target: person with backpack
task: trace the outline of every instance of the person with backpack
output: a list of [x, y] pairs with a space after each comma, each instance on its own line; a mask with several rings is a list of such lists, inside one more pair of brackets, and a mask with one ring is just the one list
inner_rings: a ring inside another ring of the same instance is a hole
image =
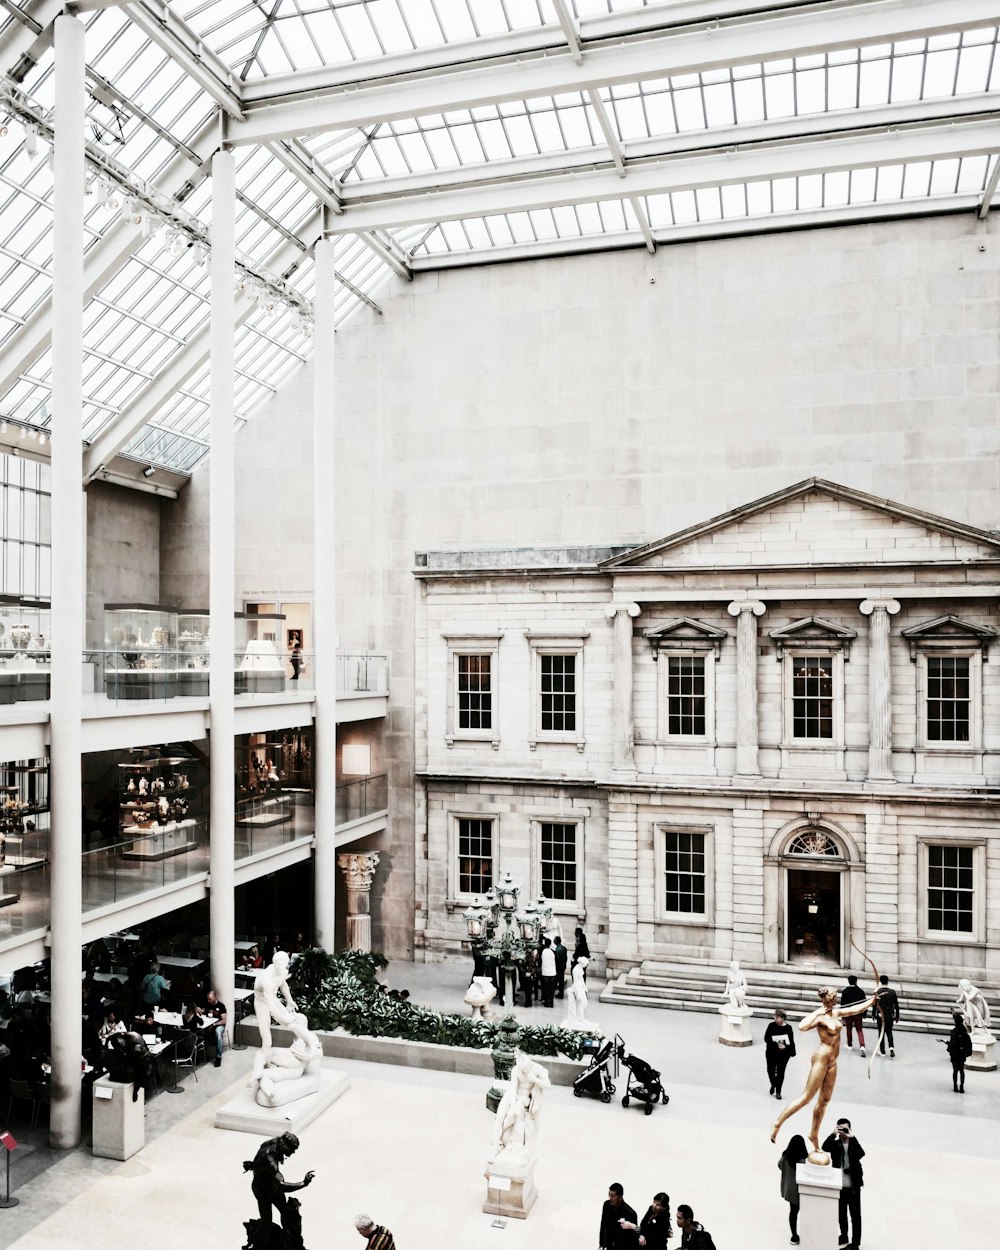
[[973, 1053], [972, 1042], [961, 1013], [956, 1012], [953, 1016], [954, 1026], [948, 1038], [937, 1040], [944, 1041], [952, 1064], [954, 1092], [965, 1093], [965, 1062]]
[[710, 1233], [704, 1228], [702, 1224], [694, 1220], [692, 1208], [686, 1204], [681, 1204], [676, 1207], [675, 1221], [682, 1234], [680, 1246], [689, 1250], [716, 1250], [715, 1244]]
[[794, 1245], [801, 1244], [797, 1229], [800, 1206], [800, 1198], [797, 1180], [797, 1165], [806, 1161], [809, 1152], [802, 1135], [794, 1135], [777, 1163], [781, 1173], [780, 1187], [782, 1196], [789, 1205], [789, 1213], [790, 1243]]

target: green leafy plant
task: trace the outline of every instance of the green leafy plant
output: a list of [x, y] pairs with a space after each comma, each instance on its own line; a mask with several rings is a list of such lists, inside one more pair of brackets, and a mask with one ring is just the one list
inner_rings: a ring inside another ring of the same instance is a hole
[[[327, 1031], [340, 1027], [351, 1035], [395, 1038], [482, 1050], [492, 1048], [497, 1039], [498, 1023], [476, 1020], [464, 1015], [437, 1012], [391, 995], [377, 978], [388, 962], [382, 954], [347, 950], [335, 955], [319, 948], [310, 948], [296, 958], [289, 980], [297, 1005], [307, 1014], [312, 1028]], [[583, 1044], [595, 1037], [592, 1033], [546, 1026], [522, 1025], [521, 1048], [532, 1055], [583, 1058]]]

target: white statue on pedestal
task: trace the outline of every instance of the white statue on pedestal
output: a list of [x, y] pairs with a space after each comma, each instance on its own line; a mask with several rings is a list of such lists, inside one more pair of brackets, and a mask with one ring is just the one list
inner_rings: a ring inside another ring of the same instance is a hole
[[294, 1036], [292, 1044], [286, 1048], [271, 1046], [266, 1067], [256, 1074], [251, 1084], [255, 1101], [260, 1106], [274, 1107], [281, 1106], [315, 1092], [319, 1087], [319, 1068], [323, 1053], [320, 1039], [309, 1030], [306, 1015], [294, 1012], [289, 1026]]
[[497, 992], [496, 987], [491, 978], [483, 976], [474, 976], [464, 998], [465, 1002], [472, 1007], [472, 1019], [493, 1019], [493, 1014], [487, 1010]]
[[956, 1006], [961, 1011], [967, 1029], [970, 1035], [987, 1033], [991, 1032], [991, 1015], [989, 1005], [981, 991], [967, 977], [959, 980], [959, 997]]
[[287, 983], [289, 956], [285, 951], [276, 951], [271, 962], [258, 976], [255, 983], [253, 997], [253, 1008], [260, 1035], [261, 1046], [255, 1061], [250, 1087], [255, 1088], [258, 1079], [269, 1062], [272, 1048], [271, 1022], [291, 1028], [297, 1009]]
[[566, 997], [569, 1013], [560, 1027], [572, 1029], [589, 1029], [594, 1027], [586, 1018], [588, 995], [584, 973], [589, 963], [587, 956], [580, 956], [573, 969], [571, 982], [566, 992]]
[[734, 960], [730, 965], [723, 997], [728, 999], [731, 1007], [735, 1010], [740, 1010], [746, 1007], [746, 997], [748, 990], [748, 984], [745, 975], [740, 968], [738, 961]]
[[497, 1109], [495, 1127], [492, 1139], [489, 1160], [491, 1166], [499, 1160], [505, 1163], [522, 1162], [533, 1156], [542, 1096], [545, 1089], [550, 1087], [550, 1080], [545, 1069], [520, 1051], [516, 1051], [514, 1065], [505, 1091]]

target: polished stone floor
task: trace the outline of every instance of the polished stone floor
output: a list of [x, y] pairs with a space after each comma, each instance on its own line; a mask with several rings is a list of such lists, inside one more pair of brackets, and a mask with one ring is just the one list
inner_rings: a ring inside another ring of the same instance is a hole
[[[777, 1150], [767, 1139], [775, 1109], [763, 1073], [762, 1019], [754, 1022], [757, 1045], [740, 1051], [719, 1046], [715, 1016], [599, 1005], [595, 1000], [590, 1015], [661, 1070], [671, 1103], [647, 1118], [638, 1109], [574, 1097], [561, 1086], [548, 1093], [541, 1123], [537, 1205], [528, 1220], [497, 1227], [481, 1213], [483, 1164], [492, 1121], [483, 1105], [484, 1079], [362, 1063], [338, 1062], [352, 1076], [352, 1090], [302, 1135], [302, 1147], [285, 1171], [291, 1179], [314, 1167], [318, 1183], [302, 1195], [305, 1243], [312, 1250], [359, 1246], [351, 1216], [364, 1209], [393, 1228], [400, 1250], [438, 1250], [443, 1245], [480, 1250], [581, 1250], [596, 1246], [600, 1205], [610, 1181], [621, 1180], [632, 1203], [642, 1209], [659, 1188], [694, 1207], [722, 1250], [759, 1250], [788, 1244], [785, 1208], [778, 1195]], [[228, 1053], [222, 1069], [201, 1069], [199, 1086], [188, 1076], [182, 1097], [157, 1096], [148, 1110], [148, 1145], [126, 1164], [93, 1159], [83, 1150], [59, 1157], [16, 1190], [22, 1205], [0, 1213], [0, 1245], [26, 1250], [74, 1250], [97, 1243], [107, 1250], [149, 1242], [165, 1250], [237, 1245], [252, 1202], [240, 1162], [252, 1154], [257, 1138], [213, 1129], [212, 1113], [250, 1066], [252, 1051]], [[870, 1082], [858, 1053], [844, 1053], [831, 1114], [848, 1114], [867, 1153], [863, 1245], [888, 1250], [930, 1245], [991, 1245], [1000, 1215], [1000, 1074], [969, 1074], [965, 1098], [953, 1095], [944, 1048], [932, 1038], [900, 1034], [896, 1060], [875, 1060]], [[393, 965], [389, 980], [427, 1004], [459, 1007], [467, 976], [465, 963], [429, 966]], [[809, 1042], [789, 1068], [786, 1095], [801, 1085]], [[536, 1008], [522, 1016], [560, 1017]]]

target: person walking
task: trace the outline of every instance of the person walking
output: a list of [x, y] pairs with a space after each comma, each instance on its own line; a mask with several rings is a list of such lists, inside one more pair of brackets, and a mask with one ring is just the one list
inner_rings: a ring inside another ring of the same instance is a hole
[[954, 1027], [947, 1039], [937, 1039], [945, 1042], [952, 1066], [954, 1092], [965, 1093], [965, 1062], [973, 1053], [972, 1042], [961, 1013], [955, 1012], [953, 1016]]
[[541, 980], [542, 1002], [545, 1008], [552, 1009], [557, 979], [556, 972], [556, 961], [551, 942], [548, 938], [543, 938], [541, 954]]
[[395, 1250], [395, 1243], [391, 1231], [386, 1227], [375, 1223], [370, 1215], [363, 1213], [355, 1216], [355, 1228], [362, 1237], [366, 1238], [367, 1250]]
[[800, 1199], [797, 1181], [797, 1165], [806, 1161], [809, 1152], [802, 1135], [795, 1135], [790, 1140], [778, 1163], [778, 1167], [781, 1173], [780, 1188], [782, 1197], [789, 1205], [788, 1217], [790, 1232], [790, 1244], [797, 1245], [801, 1242], [797, 1230], [800, 1205]]
[[676, 1223], [682, 1234], [680, 1245], [685, 1250], [716, 1250], [715, 1244], [710, 1233], [706, 1230], [702, 1224], [694, 1220], [692, 1208], [686, 1204], [679, 1204], [676, 1209]]
[[142, 979], [140, 994], [142, 1008], [155, 1008], [163, 1005], [165, 995], [169, 990], [169, 984], [161, 975], [159, 962], [152, 962], [149, 973]]
[[297, 681], [300, 675], [302, 659], [302, 651], [301, 640], [298, 634], [292, 635], [292, 643], [290, 655], [290, 661], [292, 669], [292, 673], [291, 680]]
[[[580, 927], [575, 928], [575, 942], [573, 955], [571, 965], [571, 972], [579, 960], [583, 957], [590, 959], [590, 950], [585, 933]], [[586, 972], [584, 972], [584, 977], [586, 980]]]
[[775, 1009], [773, 1021], [768, 1024], [765, 1033], [765, 1059], [770, 1085], [769, 1093], [780, 1100], [785, 1071], [790, 1058], [795, 1056], [796, 1052], [793, 1030], [787, 1022], [786, 1014], [782, 1009]]
[[658, 1192], [654, 1196], [651, 1204], [637, 1226], [633, 1225], [632, 1230], [638, 1233], [638, 1245], [645, 1250], [666, 1250], [668, 1241], [672, 1236], [672, 1229], [670, 1217], [669, 1196], [664, 1192]]
[[[866, 1056], [866, 1051], [862, 1015], [845, 1016], [847, 1045], [849, 1049], [853, 1047], [853, 1037], [856, 1030], [862, 1058]], [[867, 996], [863, 990], [858, 986], [858, 979], [856, 975], [851, 975], [847, 977], [848, 983], [841, 991], [840, 1000], [841, 1008], [863, 1001]]]
[[599, 1234], [599, 1250], [629, 1250], [636, 1245], [636, 1235], [637, 1215], [634, 1209], [624, 1201], [622, 1184], [614, 1181], [609, 1187], [607, 1200], [603, 1203]]
[[830, 1154], [832, 1166], [839, 1168], [843, 1171], [843, 1185], [840, 1193], [838, 1210], [840, 1234], [840, 1246], [845, 1250], [859, 1250], [862, 1235], [861, 1192], [863, 1185], [863, 1166], [861, 1161], [865, 1156], [865, 1151], [853, 1134], [850, 1119], [840, 1118], [837, 1122], [835, 1133], [829, 1135], [822, 1144], [823, 1150]]
[[557, 934], [553, 945], [556, 967], [556, 974], [557, 984], [556, 997], [563, 1000], [565, 993], [565, 983], [568, 958], [568, 951], [563, 942], [561, 934]]
[[895, 1058], [893, 1027], [900, 1019], [898, 996], [895, 990], [889, 986], [889, 977], [882, 974], [879, 979], [880, 985], [876, 991], [877, 1001], [872, 1009], [873, 1020], [884, 1020], [884, 1031], [879, 1046], [880, 1053], [884, 1055], [888, 1043], [889, 1057]]

